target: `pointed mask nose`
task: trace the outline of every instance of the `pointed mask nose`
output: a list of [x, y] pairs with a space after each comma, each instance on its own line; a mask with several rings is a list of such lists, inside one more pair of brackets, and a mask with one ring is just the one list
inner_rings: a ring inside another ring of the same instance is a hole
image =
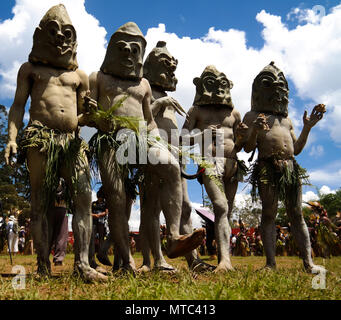
[[64, 42], [65, 41], [65, 37], [61, 31], [58, 31], [56, 35], [56, 38], [59, 40], [57, 41]]

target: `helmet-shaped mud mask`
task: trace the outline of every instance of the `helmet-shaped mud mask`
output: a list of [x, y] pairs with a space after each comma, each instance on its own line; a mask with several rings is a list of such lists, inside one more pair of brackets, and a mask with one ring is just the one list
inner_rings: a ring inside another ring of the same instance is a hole
[[269, 113], [286, 117], [288, 116], [288, 100], [289, 90], [287, 81], [282, 71], [274, 65], [274, 62], [272, 62], [262, 70], [257, 76], [254, 80], [252, 88], [251, 109], [253, 111], [260, 112]]
[[74, 28], [64, 5], [60, 4], [50, 8], [40, 22], [34, 33], [32, 50], [29, 56], [29, 61], [32, 63], [38, 63], [68, 70], [76, 70], [78, 66], [76, 58], [77, 41], [75, 28]]
[[207, 66], [203, 72], [200, 78], [194, 78], [193, 82], [196, 87], [196, 93], [193, 105], [207, 105], [211, 104], [224, 105], [233, 108], [233, 105], [230, 92], [230, 89], [232, 89], [233, 85], [232, 81], [228, 79], [224, 73], [220, 72], [213, 66]]
[[101, 71], [104, 73], [119, 77], [125, 79], [130, 79], [134, 80], [142, 78], [143, 74], [143, 58], [146, 45], [146, 41], [139, 27], [133, 22], [128, 22], [119, 28], [112, 36], [107, 49], [105, 58], [101, 67]]
[[159, 41], [156, 46], [149, 54], [145, 62], [143, 67], [144, 77], [149, 81], [150, 85], [154, 86], [159, 87], [163, 90], [170, 91], [175, 91], [176, 89], [177, 79], [174, 73], [177, 67], [178, 62], [169, 52], [166, 47], [166, 42], [162, 41]]

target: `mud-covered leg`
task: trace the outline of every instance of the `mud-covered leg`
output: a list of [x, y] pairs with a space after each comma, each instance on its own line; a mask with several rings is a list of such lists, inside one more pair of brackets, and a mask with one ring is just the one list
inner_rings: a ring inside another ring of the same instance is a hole
[[160, 187], [160, 178], [152, 173], [146, 171], [145, 178], [145, 185], [148, 186], [148, 193], [144, 193], [141, 202], [141, 225], [140, 230], [142, 230], [142, 234], [141, 236], [143, 240], [144, 261], [143, 265], [140, 269], [140, 271], [149, 271], [151, 267], [150, 262], [150, 250], [154, 259], [154, 268], [163, 271], [175, 271], [174, 267], [167, 263], [162, 253], [160, 235], [160, 217], [161, 209], [159, 197], [154, 195], [158, 195]]
[[[182, 186], [183, 194], [182, 211], [180, 225], [180, 234], [189, 234], [193, 232], [191, 216], [192, 209], [188, 194], [187, 187], [187, 180], [182, 177]], [[198, 272], [209, 271], [213, 271], [215, 268], [215, 266], [210, 265], [201, 260], [198, 256], [197, 250], [195, 249], [185, 255], [186, 260], [189, 268], [194, 271]]]
[[34, 244], [37, 255], [37, 270], [38, 274], [47, 275], [51, 274], [51, 268], [49, 258], [49, 244], [48, 225], [47, 212], [44, 212], [44, 183], [45, 179], [46, 157], [36, 149], [29, 149], [27, 152], [27, 163], [30, 177], [31, 193], [31, 224], [30, 226]]
[[99, 166], [103, 188], [104, 190], [106, 201], [109, 211], [108, 222], [110, 231], [115, 248], [118, 252], [119, 255], [122, 260], [122, 268], [135, 272], [135, 266], [130, 264], [129, 232], [128, 218], [126, 213], [128, 200], [125, 189], [124, 181], [125, 177], [125, 173], [123, 168], [120, 168], [116, 161], [115, 151], [109, 147], [102, 147], [103, 151], [99, 159]]
[[89, 266], [89, 248], [92, 231], [91, 199], [90, 174], [87, 159], [85, 153], [82, 153], [78, 158], [74, 160], [74, 164], [71, 168], [69, 165], [65, 165], [61, 170], [61, 176], [65, 179], [67, 187], [71, 191], [73, 206], [73, 216], [72, 225], [74, 237], [74, 269], [75, 273], [79, 273], [86, 281], [106, 281], [108, 278]]
[[224, 192], [220, 190], [218, 185], [206, 175], [204, 175], [203, 180], [205, 187], [207, 193], [213, 205], [213, 209], [215, 216], [215, 223], [214, 223], [218, 254], [218, 265], [214, 272], [218, 272], [222, 271], [225, 272], [233, 269], [230, 259], [229, 249], [230, 245], [230, 237], [231, 229], [227, 218], [228, 214], [228, 203]]
[[[293, 193], [288, 190], [285, 203], [288, 216], [291, 226], [291, 231], [302, 258], [305, 269], [309, 272], [315, 272], [321, 268], [320, 266], [317, 266], [313, 263], [312, 256], [310, 238], [309, 232], [302, 213], [302, 189], [301, 184], [296, 191], [295, 189]], [[296, 199], [291, 196], [292, 194], [296, 194]]]
[[[129, 221], [131, 213], [131, 209], [134, 201], [133, 200], [128, 193], [126, 203], [126, 209], [125, 214], [126, 212], [127, 221]], [[129, 264], [132, 270], [135, 271], [136, 269], [136, 267], [134, 259], [129, 246]]]
[[275, 218], [277, 214], [278, 202], [278, 195], [275, 189], [271, 185], [267, 184], [260, 184], [259, 189], [259, 194], [261, 199], [262, 205], [262, 213], [260, 231], [266, 257], [266, 267], [271, 268], [276, 268], [275, 253], [276, 255], [276, 237]]
[[150, 169], [161, 181], [159, 190], [161, 207], [165, 217], [167, 226], [167, 245], [168, 247], [167, 254], [169, 258], [175, 258], [184, 255], [198, 247], [203, 241], [205, 234], [205, 230], [202, 228], [195, 231], [188, 235], [180, 235], [180, 223], [182, 207], [182, 187], [179, 163], [174, 158], [168, 150], [151, 148], [148, 153], [155, 159], [157, 159], [161, 162], [155, 165], [150, 165]]
[[143, 258], [142, 266], [137, 270], [140, 272], [147, 272], [151, 271], [151, 260], [150, 255], [151, 251], [149, 242], [148, 231], [148, 224], [150, 223], [148, 215], [148, 211], [146, 209], [146, 201], [148, 197], [145, 193], [145, 184], [149, 184], [150, 179], [145, 173], [144, 183], [139, 186], [140, 194], [140, 210], [141, 214], [139, 231], [141, 247], [141, 250]]
[[238, 188], [238, 181], [235, 179], [234, 178], [232, 182], [229, 178], [227, 182], [225, 182], [225, 191], [226, 197], [228, 201], [228, 219], [232, 218], [231, 217], [234, 203], [235, 196]]

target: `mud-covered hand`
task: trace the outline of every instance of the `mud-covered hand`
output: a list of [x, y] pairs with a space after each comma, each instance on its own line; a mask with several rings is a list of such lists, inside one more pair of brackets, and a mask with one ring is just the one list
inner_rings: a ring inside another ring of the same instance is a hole
[[91, 113], [91, 111], [96, 111], [98, 109], [98, 105], [96, 100], [92, 99], [89, 95], [85, 95], [84, 98], [84, 104], [83, 104], [85, 112], [88, 113], [88, 112]]
[[14, 163], [11, 160], [11, 158], [17, 154], [17, 146], [16, 142], [8, 142], [8, 143], [5, 149], [4, 157], [7, 165], [9, 165], [13, 166]]
[[317, 104], [313, 109], [309, 117], [307, 115], [307, 111], [305, 111], [303, 117], [303, 121], [304, 125], [309, 127], [310, 128], [311, 128], [316, 125], [318, 121], [319, 121], [323, 118], [323, 114], [326, 112], [326, 108], [324, 104]]
[[93, 112], [94, 112], [98, 109], [98, 105], [96, 100], [92, 99], [89, 95], [89, 91], [83, 98], [83, 109], [82, 107], [83, 112], [78, 115], [78, 122], [80, 126], [84, 126], [95, 127], [96, 125], [93, 120], [92, 117]]
[[155, 100], [152, 105], [153, 115], [157, 115], [160, 110], [164, 107], [167, 108], [173, 108], [175, 112], [179, 113], [182, 116], [186, 116], [187, 118], [187, 114], [186, 112], [178, 102], [173, 98], [169, 96], [166, 96]]
[[267, 122], [266, 116], [262, 113], [260, 113], [256, 119], [257, 120], [253, 121], [253, 125], [257, 132], [261, 131], [265, 131], [266, 132], [270, 130], [269, 126]]
[[242, 123], [239, 123], [236, 129], [235, 135], [237, 139], [242, 140], [246, 137], [247, 133], [249, 128], [248, 127], [245, 123], [241, 122]]

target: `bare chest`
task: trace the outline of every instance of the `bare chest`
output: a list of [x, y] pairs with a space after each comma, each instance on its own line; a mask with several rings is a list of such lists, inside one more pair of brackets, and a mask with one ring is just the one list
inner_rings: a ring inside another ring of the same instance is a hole
[[268, 122], [270, 130], [266, 135], [270, 138], [274, 138], [279, 139], [282, 137], [284, 139], [291, 136], [290, 129], [291, 129], [291, 125], [288, 119], [284, 118], [272, 117], [268, 117]]
[[72, 71], [65, 71], [53, 69], [49, 69], [37, 68], [37, 70], [34, 70], [32, 74], [33, 83], [36, 88], [42, 90], [47, 90], [54, 87], [67, 88], [71, 89], [72, 91], [76, 91], [80, 83], [80, 79], [76, 72]]
[[202, 106], [199, 110], [198, 115], [198, 127], [201, 129], [205, 129], [211, 126], [219, 126], [219, 127], [228, 129], [229, 128], [233, 128], [234, 124], [236, 120], [232, 111], [232, 110], [225, 108], [203, 107]]
[[140, 81], [134, 81], [114, 79], [110, 77], [105, 79], [100, 87], [100, 97], [109, 97], [112, 102], [117, 97], [126, 96], [131, 98], [135, 100], [141, 104], [145, 94], [145, 89]]

